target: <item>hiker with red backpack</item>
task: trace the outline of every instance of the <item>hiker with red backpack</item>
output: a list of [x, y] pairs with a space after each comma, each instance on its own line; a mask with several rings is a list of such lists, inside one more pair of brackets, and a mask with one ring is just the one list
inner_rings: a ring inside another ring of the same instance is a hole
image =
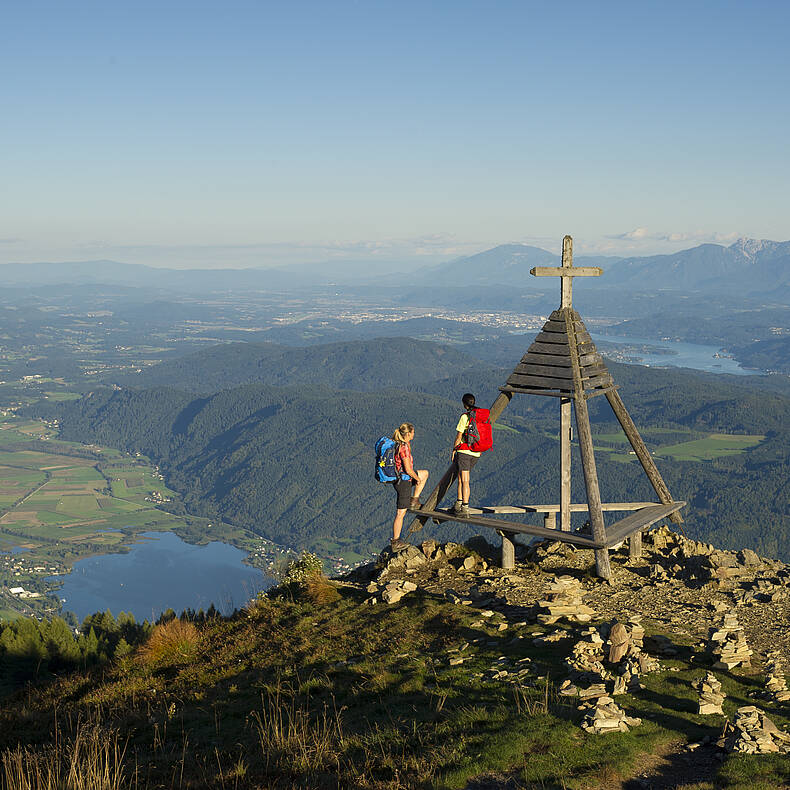
[[458, 497], [452, 510], [455, 515], [464, 517], [469, 515], [470, 483], [470, 474], [482, 453], [492, 448], [492, 437], [489, 410], [475, 407], [475, 395], [467, 393], [461, 398], [465, 411], [458, 421], [450, 460], [454, 464], [458, 482]]

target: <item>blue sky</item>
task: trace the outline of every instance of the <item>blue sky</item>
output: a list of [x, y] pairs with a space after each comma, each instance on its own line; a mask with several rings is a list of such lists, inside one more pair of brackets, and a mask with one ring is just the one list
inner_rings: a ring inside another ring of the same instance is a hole
[[706, 241], [729, 243], [738, 236], [790, 239], [789, 62], [787, 39], [790, 5], [782, 2], [374, 2], [198, 2], [50, 2], [6, 0], [0, 4], [0, 261], [113, 259], [167, 266], [265, 266], [340, 257], [387, 261], [420, 257], [430, 262], [513, 241], [558, 249], [563, 233], [573, 234], [577, 250], [624, 254], [672, 251]]

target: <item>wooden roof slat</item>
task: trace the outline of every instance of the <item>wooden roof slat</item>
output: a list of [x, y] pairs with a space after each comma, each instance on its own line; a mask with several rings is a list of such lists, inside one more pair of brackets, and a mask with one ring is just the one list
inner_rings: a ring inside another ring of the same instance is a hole
[[533, 387], [549, 389], [557, 389], [571, 393], [573, 390], [573, 379], [563, 379], [554, 377], [522, 375], [514, 372], [507, 380], [507, 384], [512, 386]]
[[[572, 379], [573, 375], [571, 367], [538, 365], [532, 363], [525, 364], [520, 363], [513, 371], [514, 374], [523, 375], [543, 375], [560, 379]], [[603, 365], [591, 365], [582, 369], [582, 379], [590, 379], [601, 375], [608, 374], [607, 368]]]
[[500, 392], [507, 393], [514, 393], [558, 397], [569, 397], [568, 393], [559, 391], [546, 389], [528, 388], [506, 385], [498, 388]]
[[[521, 359], [521, 364], [527, 364], [532, 363], [544, 365], [550, 365], [569, 368], [571, 364], [569, 356], [543, 353], [536, 353], [527, 351]], [[580, 364], [583, 366], [599, 363], [603, 364], [603, 359], [599, 353], [594, 352], [580, 356]]]
[[528, 353], [540, 353], [555, 356], [562, 356], [569, 357], [570, 352], [568, 344], [564, 344], [533, 342], [528, 349]]
[[[548, 320], [543, 326], [541, 331], [559, 333], [567, 333], [567, 327], [565, 321]], [[587, 332], [585, 325], [580, 321], [574, 321], [574, 327], [577, 332]]]

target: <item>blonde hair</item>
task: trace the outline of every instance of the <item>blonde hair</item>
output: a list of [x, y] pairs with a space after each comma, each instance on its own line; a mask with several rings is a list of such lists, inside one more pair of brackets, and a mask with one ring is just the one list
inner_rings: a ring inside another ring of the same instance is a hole
[[406, 437], [414, 433], [414, 425], [405, 421], [395, 430], [392, 437], [395, 441], [403, 443], [410, 441]]

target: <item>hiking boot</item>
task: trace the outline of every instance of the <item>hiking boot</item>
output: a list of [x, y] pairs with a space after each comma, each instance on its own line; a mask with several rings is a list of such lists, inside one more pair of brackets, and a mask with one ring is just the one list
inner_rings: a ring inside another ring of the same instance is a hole
[[410, 498], [410, 508], [417, 509], [421, 508], [422, 504], [420, 501], [419, 497], [414, 497], [414, 496]]
[[469, 517], [469, 510], [467, 505], [463, 505], [462, 503], [456, 502], [452, 509], [452, 513], [457, 516], [465, 517]]
[[391, 539], [390, 544], [390, 548], [393, 553], [401, 552], [409, 548], [410, 544], [398, 538], [399, 539]]

